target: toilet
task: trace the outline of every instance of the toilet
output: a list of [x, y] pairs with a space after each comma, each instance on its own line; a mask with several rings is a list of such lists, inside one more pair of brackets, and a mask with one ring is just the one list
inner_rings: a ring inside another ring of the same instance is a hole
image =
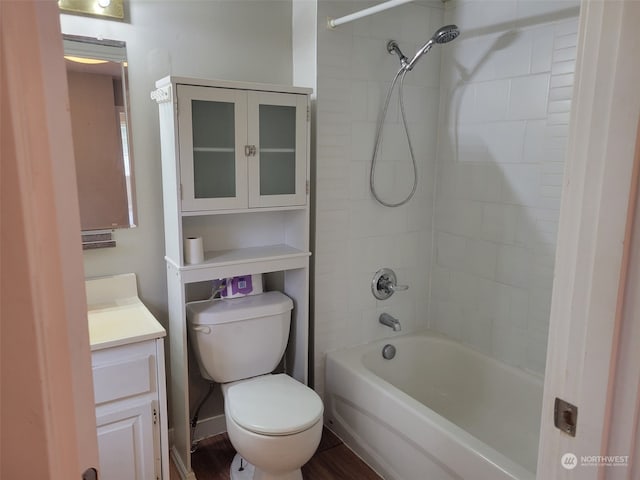
[[319, 396], [311, 389], [285, 374], [272, 374], [282, 358], [288, 341], [293, 301], [281, 292], [268, 292], [239, 298], [207, 300], [187, 303], [187, 316], [191, 343], [203, 378], [222, 384], [226, 422], [229, 438], [237, 452], [231, 467], [231, 480], [302, 480], [301, 467], [311, 458], [319, 444], [322, 432], [323, 405]]

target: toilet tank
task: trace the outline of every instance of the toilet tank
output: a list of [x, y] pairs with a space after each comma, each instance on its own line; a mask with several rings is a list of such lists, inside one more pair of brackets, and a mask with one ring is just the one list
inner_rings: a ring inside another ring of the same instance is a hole
[[218, 299], [187, 303], [187, 318], [189, 329], [189, 339], [199, 365], [202, 377], [220, 383], [231, 382], [272, 372], [280, 362], [287, 345], [293, 301], [281, 292], [268, 292], [262, 294], [230, 299]]

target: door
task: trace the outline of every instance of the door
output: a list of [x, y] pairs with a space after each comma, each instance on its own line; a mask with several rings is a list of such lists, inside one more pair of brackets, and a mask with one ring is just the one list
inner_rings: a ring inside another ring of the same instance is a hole
[[183, 211], [200, 211], [241, 208], [247, 208], [247, 187], [246, 178], [247, 172], [245, 151], [246, 137], [246, 92], [236, 90], [197, 86], [177, 85], [178, 109], [180, 181]]
[[96, 466], [98, 458], [94, 416], [93, 394], [80, 237], [80, 223], [67, 88], [58, 8], [55, 2], [27, 0], [18, 2], [0, 2], [0, 49], [0, 107], [2, 111], [0, 130], [1, 161], [0, 241], [1, 259], [0, 303], [2, 319], [0, 353], [2, 369], [2, 405], [0, 478], [8, 479], [69, 480], [80, 479], [83, 471]]
[[303, 95], [262, 92], [248, 92], [248, 123], [249, 144], [255, 147], [248, 158], [249, 184], [249, 207], [262, 207], [304, 205], [306, 201], [307, 117], [307, 97]]
[[97, 416], [98, 448], [99, 454], [100, 476], [101, 480], [156, 480], [156, 465], [153, 416], [154, 402], [149, 400], [143, 403], [126, 407]]

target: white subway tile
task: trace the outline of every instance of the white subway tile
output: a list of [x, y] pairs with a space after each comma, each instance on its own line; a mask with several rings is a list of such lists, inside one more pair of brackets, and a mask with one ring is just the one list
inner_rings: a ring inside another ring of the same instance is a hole
[[316, 302], [316, 310], [319, 314], [338, 310], [346, 311], [348, 307], [348, 289], [344, 288], [344, 284], [336, 281], [335, 273], [316, 275], [315, 284], [315, 296], [319, 299], [326, 299], [326, 301]]
[[530, 284], [531, 257], [531, 253], [529, 249], [515, 246], [504, 245], [499, 247], [497, 255], [497, 267], [496, 278], [499, 282], [522, 288], [527, 288]]
[[574, 80], [574, 73], [566, 73], [568, 74], [552, 75], [551, 77], [550, 88], [554, 89], [555, 88], [569, 87], [573, 86]]
[[573, 91], [573, 86], [565, 87], [554, 88], [550, 89], [549, 96], [549, 101], [560, 101], [571, 100]]
[[[529, 30], [517, 30], [504, 33], [498, 38], [497, 47], [488, 57], [489, 62], [493, 65], [495, 78], [513, 77], [528, 74], [531, 69], [533, 38]], [[505, 42], [508, 46], [502, 46]]]
[[497, 80], [493, 81], [476, 83], [475, 120], [483, 122], [502, 120], [506, 118], [508, 109], [510, 84], [508, 80]]
[[575, 61], [577, 58], [577, 47], [567, 47], [569, 48], [554, 49], [552, 60], [554, 62], [571, 61]]
[[527, 122], [526, 126], [523, 150], [523, 162], [530, 163], [540, 163], [546, 158], [548, 145], [547, 128], [545, 120], [535, 120]]
[[571, 34], [557, 35], [555, 39], [554, 47], [556, 50], [573, 47], [577, 47], [577, 33], [569, 33]]
[[478, 235], [481, 229], [482, 221], [482, 203], [471, 201], [452, 199], [445, 199], [436, 205], [435, 210], [435, 229], [452, 234], [472, 237]]
[[535, 207], [539, 204], [541, 196], [540, 194], [541, 178], [541, 166], [534, 164], [505, 164], [502, 169], [503, 173], [502, 200], [508, 203], [519, 205]]
[[466, 249], [466, 239], [463, 237], [449, 234], [442, 232], [437, 232], [436, 254], [437, 264], [443, 267], [447, 267], [453, 269], [463, 269], [464, 265]]
[[571, 60], [569, 61], [564, 61], [554, 62], [552, 65], [552, 74], [555, 75], [573, 73], [575, 72], [575, 60]]
[[461, 330], [461, 340], [476, 349], [486, 354], [491, 354], [493, 334], [492, 318], [469, 314], [471, 315], [465, 317], [465, 322]]
[[[557, 35], [564, 35], [572, 33], [577, 33], [579, 24], [578, 19], [578, 15], [576, 14], [575, 18], [568, 20], [555, 23], [555, 31]], [[579, 0], [574, 0], [575, 8], [579, 8]]]
[[556, 0], [552, 1], [548, 0], [517, 0], [517, 13], [519, 18], [533, 17], [538, 16], [550, 16], [561, 12], [576, 5], [576, 1]]
[[439, 300], [435, 300], [433, 303], [433, 314], [430, 323], [431, 328], [448, 336], [454, 339], [460, 339], [463, 327], [463, 314], [462, 307], [456, 303]]
[[467, 243], [465, 263], [465, 269], [470, 272], [481, 277], [493, 279], [496, 275], [496, 269], [498, 250], [498, 246], [494, 243], [481, 240], [471, 239], [467, 239]]
[[[547, 125], [563, 125], [568, 126], [570, 115], [568, 111], [563, 113], [549, 113], [547, 117]], [[569, 133], [568, 133], [563, 136], [565, 136]]]
[[551, 71], [552, 58], [553, 54], [554, 28], [553, 26], [546, 26], [541, 28], [535, 29], [534, 28], [533, 33], [531, 67], [531, 73], [539, 73]]
[[483, 206], [481, 232], [481, 237], [486, 240], [503, 243], [513, 243], [516, 237], [517, 219], [517, 207], [510, 205], [492, 203], [488, 203]]
[[459, 198], [480, 201], [497, 201], [501, 199], [502, 181], [501, 168], [489, 163], [482, 164], [464, 163], [459, 163], [457, 170], [457, 174], [456, 191]]
[[[380, 120], [386, 99], [387, 92], [392, 80], [388, 79], [387, 82], [376, 82], [371, 80], [367, 82], [367, 92], [368, 110], [367, 119], [371, 122], [377, 123]], [[387, 113], [385, 117], [385, 123], [391, 123], [398, 122], [399, 118], [399, 108], [397, 92], [391, 96], [387, 109]]]
[[453, 298], [450, 286], [450, 279], [452, 271], [450, 269], [434, 264], [432, 267], [430, 274], [431, 288], [431, 298], [434, 299], [447, 300]]
[[352, 160], [359, 161], [371, 161], [374, 146], [376, 125], [372, 122], [353, 122], [351, 126], [351, 139], [350, 137], [351, 156]]
[[401, 29], [395, 32], [395, 36], [399, 36], [396, 40], [415, 43], [424, 43], [434, 34], [431, 30], [431, 17], [433, 9], [423, 5], [411, 3], [402, 7]]
[[490, 156], [489, 161], [497, 163], [517, 163], [522, 161], [526, 122], [522, 121], [513, 121], [511, 122], [498, 122], [485, 125], [485, 138]]
[[571, 100], [558, 100], [556, 101], [550, 101], [548, 105], [548, 113], [565, 113], [570, 112], [571, 106]]
[[350, 102], [348, 103], [351, 113], [351, 119], [357, 121], [367, 121], [368, 107], [367, 101], [368, 97], [368, 84], [364, 81], [353, 81], [350, 86]]
[[544, 118], [546, 114], [549, 85], [549, 74], [540, 74], [531, 76], [523, 77], [512, 79], [509, 106], [509, 118], [516, 119], [527, 119]]
[[525, 364], [527, 340], [526, 331], [514, 328], [497, 328], [494, 324], [492, 342], [492, 347], [493, 355], [498, 359], [504, 362], [517, 367], [521, 367]]

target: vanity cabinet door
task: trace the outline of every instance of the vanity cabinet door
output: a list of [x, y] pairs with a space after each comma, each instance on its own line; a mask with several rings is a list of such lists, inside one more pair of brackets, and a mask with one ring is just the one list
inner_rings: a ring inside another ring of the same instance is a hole
[[307, 95], [260, 92], [248, 92], [248, 126], [249, 144], [255, 147], [248, 159], [249, 189], [249, 207], [266, 207], [304, 205], [306, 201], [307, 133]]
[[247, 135], [246, 102], [246, 92], [237, 90], [187, 85], [177, 85], [178, 111], [180, 181], [182, 211], [199, 211], [243, 208], [247, 208], [247, 164], [245, 150]]
[[155, 451], [157, 428], [154, 428], [154, 418], [158, 415], [154, 401], [149, 400], [145, 402], [114, 410], [97, 416], [97, 427], [99, 454], [99, 475], [101, 480], [156, 480], [157, 462]]

